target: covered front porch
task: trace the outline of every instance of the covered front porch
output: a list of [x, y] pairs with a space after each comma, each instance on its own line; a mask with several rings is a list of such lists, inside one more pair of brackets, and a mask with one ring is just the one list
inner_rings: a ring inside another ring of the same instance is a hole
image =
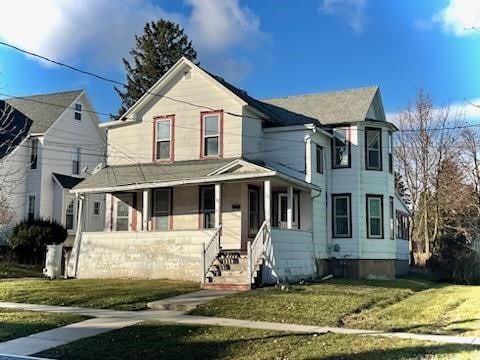
[[[105, 230], [101, 232], [92, 232], [87, 228], [81, 231], [76, 242], [79, 252], [76, 275], [80, 277], [132, 277], [155, 278], [163, 277], [205, 281], [219, 252], [234, 252], [247, 256], [261, 256], [251, 249], [254, 242], [258, 248], [259, 230], [269, 229], [269, 234], [285, 232], [282, 237], [289, 232], [297, 232], [312, 237], [312, 188], [302, 181], [282, 176], [266, 168], [241, 164], [233, 169], [242, 171], [217, 172], [193, 181], [179, 183], [165, 182], [118, 186], [103, 192], [105, 196]], [[252, 278], [251, 272], [257, 259], [251, 259], [246, 272], [247, 282]]]

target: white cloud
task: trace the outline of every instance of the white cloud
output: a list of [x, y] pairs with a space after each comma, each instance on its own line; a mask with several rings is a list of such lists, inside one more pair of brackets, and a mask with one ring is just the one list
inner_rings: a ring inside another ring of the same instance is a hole
[[427, 31], [432, 30], [434, 25], [432, 21], [420, 18], [418, 18], [414, 20], [414, 28], [421, 31]]
[[322, 0], [319, 7], [319, 11], [324, 14], [330, 15], [335, 17], [342, 23], [348, 25], [357, 35], [363, 32], [367, 21], [366, 10], [367, 0]]
[[[239, 0], [184, 0], [191, 8], [191, 14], [184, 14], [168, 12], [153, 3], [153, 0], [123, 0], [119, 1], [103, 0], [11, 0], [2, 2], [2, 18], [0, 22], [0, 38], [7, 42], [30, 51], [60, 61], [77, 63], [77, 59], [86, 59], [96, 65], [121, 67], [121, 57], [128, 57], [128, 52], [134, 45], [134, 35], [143, 33], [143, 28], [146, 22], [163, 18], [175, 21], [185, 28], [199, 54], [202, 64], [214, 64], [213, 72], [222, 69], [232, 72], [233, 58], [228, 57], [228, 49], [248, 51], [255, 49], [254, 45], [264, 42], [267, 37], [260, 30], [260, 20], [249, 8], [240, 6]], [[237, 60], [243, 75], [248, 71], [248, 60]], [[223, 56], [224, 64], [219, 59], [219, 54]]]
[[447, 6], [432, 17], [432, 21], [436, 22], [441, 24], [442, 28], [446, 33], [450, 33], [456, 36], [461, 36], [478, 34], [478, 32], [471, 30], [474, 27], [480, 27], [480, 7], [478, 1], [468, 0], [450, 0]]

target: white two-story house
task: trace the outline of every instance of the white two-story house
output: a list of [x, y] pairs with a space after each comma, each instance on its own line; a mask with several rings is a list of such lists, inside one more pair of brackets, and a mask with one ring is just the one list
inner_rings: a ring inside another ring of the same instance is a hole
[[119, 120], [101, 124], [107, 131], [108, 146], [107, 165], [71, 190], [83, 200], [96, 193], [106, 195], [105, 229], [99, 232], [85, 227], [76, 237], [73, 256], [69, 266], [69, 275], [81, 277], [138, 277], [200, 280], [206, 287], [249, 288], [253, 284], [314, 278], [330, 273], [352, 277], [394, 277], [408, 267], [408, 242], [403, 231], [408, 224], [406, 220], [400, 226], [395, 214], [408, 214], [408, 210], [395, 195], [391, 135], [397, 128], [386, 121], [378, 86], [374, 87], [265, 100], [261, 101], [182, 58], [141, 98]]
[[[77, 225], [78, 198], [69, 191], [93, 172], [96, 166], [105, 161], [106, 145], [105, 131], [98, 127], [99, 121], [85, 90], [70, 91], [6, 99], [1, 101], [0, 123], [5, 126], [6, 132], [2, 134], [4, 144], [8, 144], [0, 155], [0, 182], [5, 185], [0, 191], [0, 196], [4, 195], [6, 202], [4, 207], [11, 214], [8, 223], [0, 225], [0, 244], [5, 245], [7, 237], [12, 227], [20, 221], [40, 218], [53, 220], [65, 226], [69, 234], [69, 242], [72, 244]], [[92, 201], [88, 204], [89, 214], [84, 221], [90, 228], [100, 230], [104, 228], [104, 195], [91, 196]]]

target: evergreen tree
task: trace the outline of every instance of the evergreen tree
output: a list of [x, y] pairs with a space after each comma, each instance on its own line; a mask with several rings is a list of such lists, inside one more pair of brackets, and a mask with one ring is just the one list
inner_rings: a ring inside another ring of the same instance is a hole
[[119, 94], [122, 104], [119, 110], [119, 116], [123, 114], [129, 108], [163, 75], [183, 56], [196, 63], [197, 54], [193, 47], [192, 43], [178, 24], [162, 19], [160, 21], [147, 23], [144, 28], [144, 34], [141, 36], [136, 36], [136, 47], [129, 52], [133, 58], [133, 65], [127, 59], [123, 58], [123, 62], [127, 75], [126, 87], [122, 89], [115, 87], [116, 92]]
[[395, 190], [396, 192], [405, 203], [405, 204], [409, 205], [411, 203], [409, 194], [408, 193], [404, 180], [401, 174], [395, 171], [394, 176], [395, 186]]

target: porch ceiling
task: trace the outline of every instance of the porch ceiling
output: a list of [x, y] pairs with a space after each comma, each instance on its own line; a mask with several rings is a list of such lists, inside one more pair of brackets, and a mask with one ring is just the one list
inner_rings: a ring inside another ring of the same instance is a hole
[[87, 178], [73, 189], [73, 193], [86, 193], [124, 191], [139, 189], [195, 184], [229, 181], [257, 178], [278, 177], [296, 183], [302, 187], [309, 188], [313, 186], [300, 180], [291, 178], [267, 167], [252, 163], [244, 159], [224, 159], [196, 160], [175, 162], [166, 164], [157, 164], [153, 163], [112, 166], [108, 166]]

